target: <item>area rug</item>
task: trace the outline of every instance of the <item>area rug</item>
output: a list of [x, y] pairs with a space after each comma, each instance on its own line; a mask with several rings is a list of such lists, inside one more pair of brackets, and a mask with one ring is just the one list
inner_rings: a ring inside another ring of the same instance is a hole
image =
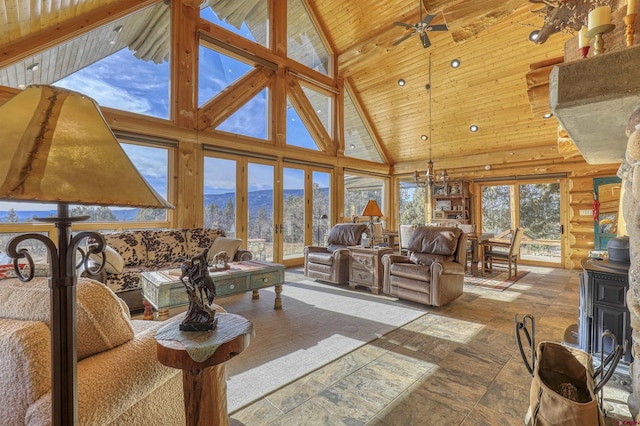
[[495, 291], [502, 291], [506, 289], [523, 277], [528, 274], [528, 271], [519, 271], [518, 274], [509, 279], [507, 271], [497, 271], [481, 276], [465, 276], [463, 284]]
[[327, 364], [371, 341], [425, 314], [428, 308], [384, 296], [378, 296], [341, 286], [316, 282], [300, 275], [287, 272], [282, 294], [283, 311], [273, 310], [274, 294], [273, 288], [262, 289], [258, 300], [251, 300], [251, 292], [215, 300], [229, 312], [241, 315], [254, 323], [255, 335], [247, 349], [226, 363], [228, 407], [229, 412], [233, 412]]

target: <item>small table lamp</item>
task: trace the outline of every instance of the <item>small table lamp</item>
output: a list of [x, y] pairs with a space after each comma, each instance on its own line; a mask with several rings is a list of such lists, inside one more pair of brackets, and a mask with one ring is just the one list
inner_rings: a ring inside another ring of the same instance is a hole
[[377, 200], [370, 199], [367, 203], [360, 216], [369, 216], [369, 236], [370, 246], [373, 247], [374, 234], [373, 223], [373, 217], [378, 217], [384, 216], [380, 208], [376, 201]]
[[[36, 239], [45, 245], [49, 254], [51, 313], [50, 311], [52, 380], [51, 396], [53, 425], [78, 424], [77, 410], [76, 288], [76, 254], [81, 253], [85, 267], [89, 266], [89, 254], [78, 250], [80, 245], [88, 236], [96, 239], [97, 245], [89, 249], [89, 253], [101, 253], [106, 245], [103, 237], [97, 232], [81, 232], [71, 238], [70, 224], [89, 217], [69, 217], [69, 204], [130, 206], [156, 208], [173, 208], [152, 189], [128, 158], [104, 119], [94, 100], [79, 93], [51, 86], [29, 86], [0, 107], [0, 138], [4, 152], [0, 159], [0, 199], [10, 201], [27, 201], [58, 203], [58, 217], [35, 219], [56, 224], [58, 238], [57, 246], [49, 237], [38, 234], [25, 234], [17, 236], [7, 244], [6, 252], [13, 260], [17, 276], [24, 282], [33, 278], [33, 259], [26, 249], [17, 250], [20, 242], [30, 239]], [[29, 276], [24, 276], [18, 265], [19, 259], [25, 259], [31, 266]]]

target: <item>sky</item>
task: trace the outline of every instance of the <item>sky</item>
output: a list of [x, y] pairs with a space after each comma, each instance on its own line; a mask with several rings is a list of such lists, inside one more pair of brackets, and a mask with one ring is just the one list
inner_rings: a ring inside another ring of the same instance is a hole
[[[127, 47], [52, 84], [88, 95], [94, 99], [99, 105], [164, 119], [169, 119], [170, 65], [167, 61], [160, 64], [137, 59]], [[200, 106], [251, 70], [252, 66], [201, 46], [199, 72], [200, 77], [198, 100]], [[219, 130], [246, 135], [267, 140], [267, 106], [268, 92], [266, 88], [218, 127]], [[123, 144], [123, 148], [140, 172], [155, 190], [165, 198], [167, 193], [167, 157], [166, 150]], [[211, 162], [208, 158], [205, 162], [205, 194], [235, 191], [235, 161]], [[292, 145], [317, 150], [317, 147], [294, 108], [290, 107], [287, 111], [287, 138]], [[274, 167], [261, 165], [250, 168], [249, 191], [273, 188]], [[202, 17], [220, 26], [254, 41], [254, 37], [244, 24], [238, 29], [218, 19], [209, 7], [202, 10]], [[51, 210], [51, 204], [13, 203], [0, 201], [0, 210], [7, 210], [11, 207], [22, 210]], [[284, 169], [286, 188], [304, 188], [304, 179], [293, 169]]]

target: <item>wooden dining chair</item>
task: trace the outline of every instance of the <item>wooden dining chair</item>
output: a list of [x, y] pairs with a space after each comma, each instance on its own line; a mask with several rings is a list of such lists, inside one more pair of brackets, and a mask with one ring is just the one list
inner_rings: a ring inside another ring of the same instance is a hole
[[[519, 258], [521, 242], [524, 234], [524, 228], [520, 227], [515, 230], [512, 234], [512, 238], [510, 242], [505, 242], [493, 240], [488, 240], [481, 243], [483, 247], [483, 271], [489, 270], [493, 270], [493, 263], [500, 263], [507, 265], [509, 279], [513, 276], [517, 276], [517, 263]], [[512, 266], [515, 273], [512, 276]]]

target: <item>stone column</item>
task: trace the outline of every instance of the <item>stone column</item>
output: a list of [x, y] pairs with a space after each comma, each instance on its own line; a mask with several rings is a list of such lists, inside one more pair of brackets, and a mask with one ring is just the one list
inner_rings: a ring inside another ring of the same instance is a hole
[[617, 175], [623, 180], [624, 192], [622, 203], [622, 210], [629, 237], [631, 265], [629, 271], [629, 290], [627, 294], [627, 303], [630, 313], [630, 321], [632, 329], [632, 337], [631, 348], [634, 359], [629, 371], [632, 382], [632, 393], [628, 400], [629, 409], [636, 421], [640, 420], [639, 410], [640, 406], [640, 148], [640, 131], [635, 128], [638, 121], [640, 108], [636, 107], [628, 122], [626, 134], [629, 138], [625, 155], [626, 160], [622, 163]]

